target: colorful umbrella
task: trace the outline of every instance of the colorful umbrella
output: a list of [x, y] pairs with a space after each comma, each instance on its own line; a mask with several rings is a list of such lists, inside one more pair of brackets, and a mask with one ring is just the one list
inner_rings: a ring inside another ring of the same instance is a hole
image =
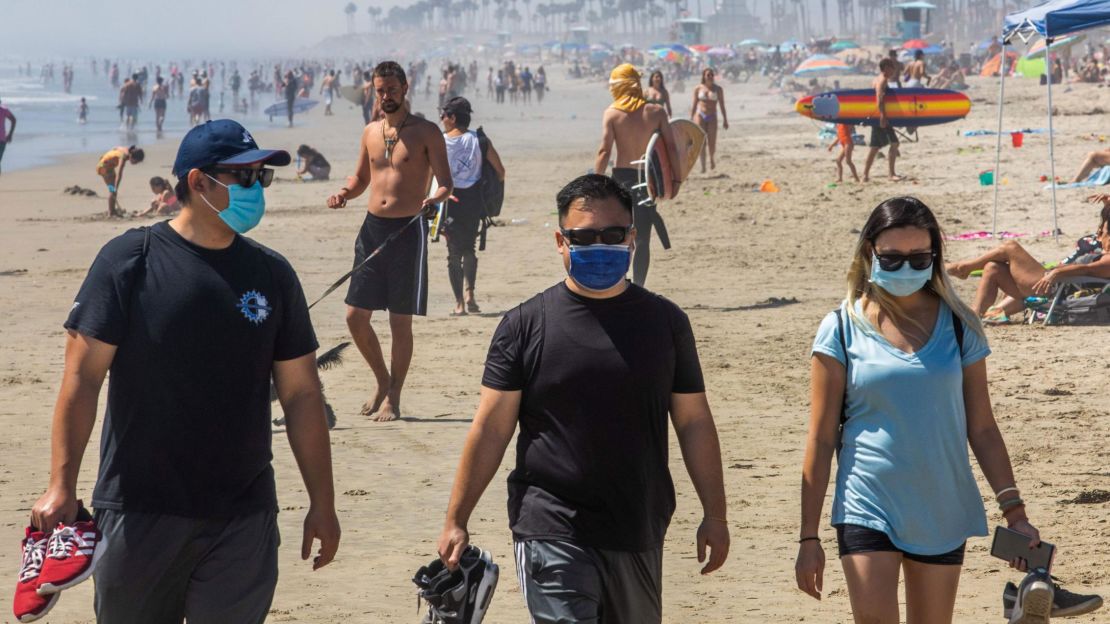
[[[1082, 41], [1086, 37], [1080, 33], [1079, 35], [1064, 37], [1056, 40], [1047, 48], [1053, 52], [1068, 48]], [[1032, 45], [1026, 55], [1027, 58], [1039, 58], [1045, 56], [1046, 52], [1046, 48], [1045, 40], [1041, 39]]]
[[810, 57], [800, 63], [792, 74], [799, 77], [808, 76], [842, 74], [847, 74], [854, 73], [854, 68], [840, 59], [830, 55], [818, 54]]
[[780, 47], [782, 51], [788, 51], [796, 47], [804, 49], [806, 47], [801, 42], [794, 40], [788, 40], [781, 43]]
[[919, 39], [912, 39], [903, 43], [902, 48], [907, 50], [912, 49], [922, 49], [927, 48], [931, 45], [929, 43], [923, 40]]
[[830, 50], [835, 51], [833, 52], [840, 51], [851, 49], [860, 48], [859, 44], [854, 41], [850, 40], [840, 40], [830, 45]]
[[739, 47], [765, 47], [770, 45], [758, 39], [746, 39], [736, 44]]
[[707, 50], [706, 53], [709, 56], [719, 58], [733, 58], [736, 54], [734, 50], [722, 47], [715, 47]]

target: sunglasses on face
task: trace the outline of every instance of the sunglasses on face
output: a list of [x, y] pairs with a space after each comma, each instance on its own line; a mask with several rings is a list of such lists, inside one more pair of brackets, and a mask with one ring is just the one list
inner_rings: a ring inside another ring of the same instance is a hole
[[250, 188], [257, 180], [263, 188], [267, 188], [273, 180], [274, 174], [274, 170], [265, 168], [258, 169], [248, 168], [217, 168], [209, 170], [212, 174], [228, 174], [237, 176], [237, 183], [244, 188]]
[[589, 246], [599, 242], [608, 245], [620, 244], [626, 239], [632, 226], [611, 226], [602, 229], [584, 228], [560, 229], [563, 236], [571, 245], [582, 246]]
[[881, 269], [885, 271], [898, 271], [907, 261], [913, 270], [923, 270], [930, 267], [936, 254], [935, 252], [923, 252], [906, 255], [900, 254], [875, 254]]

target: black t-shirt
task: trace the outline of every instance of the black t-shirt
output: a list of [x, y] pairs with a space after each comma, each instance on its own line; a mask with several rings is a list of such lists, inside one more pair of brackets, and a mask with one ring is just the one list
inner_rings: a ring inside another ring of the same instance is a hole
[[205, 249], [188, 242], [164, 221], [148, 229], [133, 229], [105, 244], [92, 265], [64, 327], [118, 347], [109, 375], [107, 411], [103, 427], [99, 473], [91, 504], [96, 508], [164, 513], [192, 517], [226, 517], [276, 507], [275, 482], [271, 466], [270, 379], [274, 361], [293, 359], [315, 351], [317, 345], [301, 286], [291, 266], [281, 255], [238, 235], [230, 247], [220, 250]]
[[672, 393], [701, 393], [705, 388], [689, 318], [672, 302], [634, 285], [612, 299], [597, 300], [581, 297], [560, 283], [506, 314], [495, 333], [486, 362], [482, 385], [499, 391], [522, 391], [516, 465], [508, 480], [510, 525], [515, 539], [564, 539], [603, 549], [642, 551], [660, 548], [675, 505], [674, 490], [668, 467], [668, 417]]

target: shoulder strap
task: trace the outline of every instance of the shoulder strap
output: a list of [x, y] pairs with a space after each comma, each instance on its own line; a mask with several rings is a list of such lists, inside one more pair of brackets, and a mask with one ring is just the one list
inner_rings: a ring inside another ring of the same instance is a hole
[[141, 250], [141, 257], [146, 258], [149, 248], [151, 228], [150, 226], [142, 226], [141, 228], [144, 233], [144, 237], [143, 244]]
[[838, 308], [834, 311], [837, 317], [838, 331], [838, 339], [845, 358], [844, 364], [845, 368], [845, 384], [840, 417], [841, 431], [842, 432], [843, 426], [847, 419], [846, 410], [848, 387], [848, 380], [849, 364], [850, 360], [846, 344], [845, 329], [845, 325], [842, 310]]
[[961, 361], [964, 354], [964, 328], [962, 320], [955, 311], [951, 311], [952, 319], [952, 323], [956, 340], [961, 358]]

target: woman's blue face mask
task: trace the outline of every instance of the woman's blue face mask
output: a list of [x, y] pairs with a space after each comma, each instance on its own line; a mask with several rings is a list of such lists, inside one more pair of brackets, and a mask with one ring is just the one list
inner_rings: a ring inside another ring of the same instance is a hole
[[931, 278], [933, 273], [932, 261], [924, 269], [914, 269], [909, 260], [904, 260], [898, 270], [886, 270], [881, 267], [880, 259], [873, 253], [870, 281], [890, 294], [896, 297], [903, 297], [911, 295], [925, 286]]

